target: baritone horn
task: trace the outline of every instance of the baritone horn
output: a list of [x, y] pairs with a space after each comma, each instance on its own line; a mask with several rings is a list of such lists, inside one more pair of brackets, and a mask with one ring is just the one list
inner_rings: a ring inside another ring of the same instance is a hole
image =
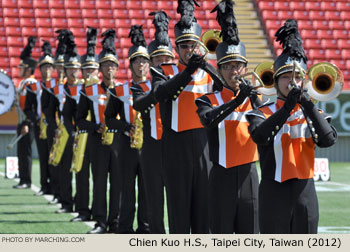
[[202, 41], [204, 47], [207, 48], [207, 53], [206, 58], [210, 60], [216, 60], [216, 49], [218, 45], [222, 42], [222, 38], [220, 35], [221, 31], [220, 31], [216, 29], [212, 29], [207, 31], [201, 36], [201, 43]]
[[328, 101], [334, 99], [341, 93], [344, 83], [344, 78], [343, 74], [339, 68], [335, 65], [331, 63], [326, 62], [323, 62], [312, 65], [308, 71], [305, 86], [310, 97], [315, 100], [322, 101]]

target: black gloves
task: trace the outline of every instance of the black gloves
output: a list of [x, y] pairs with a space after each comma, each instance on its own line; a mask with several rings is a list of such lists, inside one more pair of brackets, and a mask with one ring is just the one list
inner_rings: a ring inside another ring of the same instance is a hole
[[307, 92], [307, 89], [304, 89], [298, 102], [300, 104], [305, 108], [307, 109], [311, 109], [312, 108], [314, 104], [311, 100]]
[[301, 87], [293, 87], [288, 94], [287, 98], [284, 105], [285, 109], [289, 112], [292, 111], [299, 100], [302, 92], [303, 91], [299, 88]]
[[249, 96], [254, 88], [252, 85], [246, 84], [241, 83], [240, 85], [239, 83], [240, 91], [238, 95], [237, 95], [236, 99], [235, 99], [238, 104], [242, 104], [244, 102], [245, 98]]
[[202, 56], [197, 54], [193, 54], [189, 61], [187, 66], [186, 71], [191, 75], [199, 68], [205, 64], [204, 55]]

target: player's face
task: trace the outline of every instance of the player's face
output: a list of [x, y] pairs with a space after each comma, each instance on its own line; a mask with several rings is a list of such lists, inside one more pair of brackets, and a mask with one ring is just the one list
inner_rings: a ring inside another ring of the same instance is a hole
[[234, 79], [235, 76], [241, 75], [247, 72], [248, 69], [247, 68], [244, 63], [235, 61], [231, 61], [221, 65], [219, 70], [227, 85], [234, 90], [236, 90], [239, 88], [239, 84], [237, 80]]
[[[292, 72], [286, 72], [288, 73], [284, 73], [278, 77], [277, 82], [278, 88], [280, 92], [279, 97], [282, 93], [283, 96], [287, 97], [289, 92], [290, 92], [289, 85], [291, 83], [293, 75]], [[296, 74], [295, 79], [297, 85], [299, 86], [302, 84], [302, 80], [299, 75], [300, 74]]]
[[152, 67], [155, 67], [163, 63], [169, 63], [173, 62], [173, 58], [167, 55], [157, 55], [159, 56], [155, 56], [151, 58], [151, 63]]
[[82, 69], [82, 74], [84, 79], [86, 79], [90, 76], [97, 76], [99, 71], [97, 70], [99, 69], [93, 68], [84, 68], [86, 69]]
[[189, 60], [190, 59], [192, 55], [191, 54], [192, 52], [198, 54], [200, 53], [199, 48], [195, 41], [185, 41], [180, 43], [176, 46], [176, 50], [179, 55], [180, 60], [185, 64], [188, 64]]

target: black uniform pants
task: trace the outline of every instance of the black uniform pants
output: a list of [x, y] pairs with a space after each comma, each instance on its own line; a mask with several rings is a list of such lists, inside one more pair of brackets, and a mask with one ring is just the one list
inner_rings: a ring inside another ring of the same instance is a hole
[[242, 234], [257, 233], [259, 232], [258, 223], [258, 192], [259, 182], [255, 162], [251, 163], [229, 168], [225, 168], [214, 162], [209, 178], [209, 202], [210, 224], [210, 232], [216, 234], [227, 234], [238, 233]]
[[170, 233], [177, 233], [181, 234], [190, 233], [209, 233], [208, 203], [208, 174], [211, 168], [212, 164], [209, 160], [209, 152], [206, 131], [203, 129], [197, 129], [180, 132], [176, 132], [169, 129], [165, 129], [162, 137], [163, 165], [165, 176], [165, 182], [167, 197], [168, 214]]
[[317, 233], [318, 223], [319, 217], [317, 196], [313, 179], [293, 179], [280, 183], [273, 180], [262, 178], [259, 189], [259, 220], [261, 233], [270, 234], [274, 233], [287, 234], [291, 233], [298, 234], [308, 233], [313, 234]]
[[119, 203], [120, 185], [117, 162], [117, 153], [114, 151], [115, 139], [114, 140], [112, 146], [103, 145], [101, 139], [101, 134], [93, 133], [89, 135], [91, 146], [89, 156], [90, 154], [93, 180], [93, 195], [92, 210], [93, 220], [97, 221], [100, 225], [107, 226], [107, 202], [106, 195], [107, 191], [108, 171], [110, 176], [110, 186], [109, 209], [108, 223], [116, 223], [119, 212]]
[[[79, 213], [79, 215], [83, 216], [89, 219], [91, 214], [91, 212], [89, 208], [89, 197], [90, 189], [89, 191], [90, 185], [89, 186], [90, 164], [90, 146], [91, 148], [90, 133], [88, 137], [88, 138], [84, 155], [84, 158], [81, 170], [75, 175], [76, 180], [76, 184], [75, 207], [75, 211]], [[94, 148], [93, 145], [92, 148]]]
[[[50, 175], [51, 187], [53, 191], [54, 198], [56, 198], [60, 199], [61, 195], [60, 194], [60, 186], [59, 181], [60, 173], [60, 169], [56, 169], [59, 168], [52, 165], [49, 165], [49, 171]], [[55, 135], [55, 129], [53, 129], [48, 126], [47, 129], [47, 140], [48, 156], [50, 153], [51, 147], [52, 147]]]
[[40, 178], [41, 190], [46, 193], [52, 193], [51, 182], [51, 178], [50, 178], [48, 161], [49, 157], [49, 151], [47, 141], [47, 139], [41, 139], [39, 138], [40, 134], [40, 127], [38, 122], [34, 124], [34, 134], [38, 151], [39, 158], [40, 162]]
[[[28, 125], [29, 129], [29, 132], [20, 139], [17, 144], [18, 168], [19, 166], [19, 176], [20, 180], [19, 184], [31, 184], [32, 161], [32, 143], [34, 138], [34, 134], [32, 125]], [[22, 128], [24, 125], [24, 123], [20, 123], [17, 127], [17, 135], [18, 137], [21, 133]]]
[[149, 233], [149, 228], [147, 214], [146, 200], [143, 177], [140, 165], [140, 155], [138, 150], [130, 147], [130, 138], [123, 134], [117, 132], [118, 154], [118, 165], [121, 169], [122, 179], [121, 199], [120, 205], [119, 228], [119, 233], [134, 233], [133, 225], [135, 214], [135, 209], [136, 195], [135, 188], [136, 176], [138, 183], [138, 200], [137, 219], [138, 227], [136, 231], [138, 233]]
[[54, 168], [54, 169], [58, 169], [59, 175], [59, 182], [60, 184], [58, 188], [60, 189], [60, 201], [62, 205], [62, 208], [65, 208], [71, 211], [73, 210], [72, 186], [72, 172], [70, 172], [72, 162], [73, 150], [73, 144], [74, 138], [73, 136], [69, 136], [68, 140], [65, 147], [59, 166], [55, 167]]
[[141, 167], [144, 180], [147, 208], [149, 227], [150, 233], [157, 234], [165, 234], [164, 221], [164, 181], [162, 172], [162, 156], [161, 141], [153, 138], [149, 136], [144, 135], [143, 145], [140, 154]]

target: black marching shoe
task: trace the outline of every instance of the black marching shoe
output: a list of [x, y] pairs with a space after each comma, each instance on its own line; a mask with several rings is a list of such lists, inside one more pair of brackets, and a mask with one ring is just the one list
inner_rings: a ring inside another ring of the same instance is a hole
[[56, 197], [55, 197], [50, 201], [49, 200], [48, 204], [56, 204], [60, 203], [58, 198]]
[[80, 215], [79, 215], [75, 217], [70, 220], [72, 222], [79, 222], [90, 221], [90, 218], [86, 216]]
[[64, 207], [60, 208], [59, 210], [55, 211], [55, 213], [69, 213], [73, 212], [72, 209], [66, 208], [62, 208]]
[[20, 183], [18, 184], [13, 186], [14, 189], [27, 189], [31, 188], [31, 185], [26, 183], [21, 183], [23, 184]]
[[94, 228], [86, 233], [89, 234], [102, 234], [106, 233], [106, 229], [105, 225], [104, 225], [100, 223], [96, 223]]

